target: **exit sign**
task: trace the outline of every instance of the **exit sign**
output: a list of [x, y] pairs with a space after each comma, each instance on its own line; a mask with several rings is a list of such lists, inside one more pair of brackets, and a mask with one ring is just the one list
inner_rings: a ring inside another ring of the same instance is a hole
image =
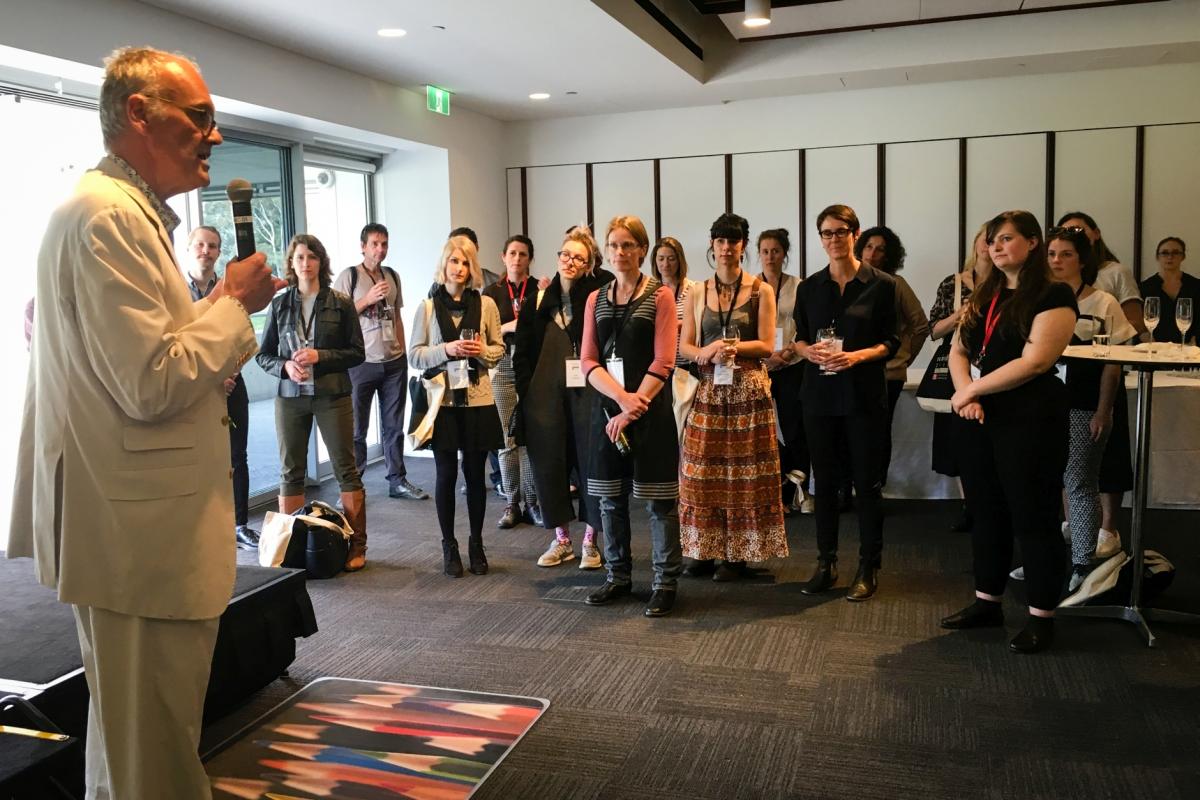
[[428, 110], [439, 114], [450, 115], [450, 92], [444, 89], [427, 84], [427, 106]]

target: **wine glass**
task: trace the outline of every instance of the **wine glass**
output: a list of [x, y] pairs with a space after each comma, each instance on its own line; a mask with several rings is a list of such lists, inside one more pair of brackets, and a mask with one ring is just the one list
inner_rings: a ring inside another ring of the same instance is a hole
[[[722, 327], [722, 339], [724, 346], [728, 349], [735, 348], [740, 341], [740, 330], [738, 325], [734, 324], [730, 324]], [[734, 362], [736, 355], [728, 359], [730, 364], [733, 364], [733, 369], [738, 368]]]
[[1193, 316], [1193, 305], [1192, 298], [1186, 297], [1180, 297], [1176, 300], [1175, 317], [1176, 324], [1181, 334], [1181, 341], [1180, 345], [1181, 351], [1186, 342], [1187, 334], [1192, 324]]
[[1144, 322], [1151, 336], [1151, 340], [1149, 344], [1150, 355], [1153, 360], [1154, 356], [1154, 331], [1158, 324], [1160, 319], [1160, 298], [1156, 296], [1151, 296], [1144, 299], [1143, 314]]
[[[818, 343], [826, 343], [825, 351], [828, 355], [836, 352], [834, 347], [838, 340], [836, 329], [832, 327], [828, 328], [819, 329], [817, 333], [817, 339]], [[837, 374], [827, 369], [823, 363], [820, 369], [820, 374], [827, 376]], [[840, 350], [840, 347], [836, 349]]]

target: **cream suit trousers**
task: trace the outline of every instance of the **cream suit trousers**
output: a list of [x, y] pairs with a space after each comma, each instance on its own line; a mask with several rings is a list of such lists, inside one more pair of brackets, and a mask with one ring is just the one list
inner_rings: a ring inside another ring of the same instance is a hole
[[86, 796], [88, 800], [148, 800], [155, 797], [176, 800], [211, 800], [210, 784], [198, 755], [202, 714], [219, 620], [171, 620], [131, 616], [89, 606], [73, 606], [90, 696], [86, 749]]

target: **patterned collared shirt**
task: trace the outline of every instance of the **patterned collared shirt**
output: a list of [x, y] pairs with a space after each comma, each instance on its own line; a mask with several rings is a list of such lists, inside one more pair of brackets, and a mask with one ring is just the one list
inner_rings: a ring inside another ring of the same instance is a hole
[[110, 153], [109, 156], [113, 161], [124, 173], [132, 185], [144, 194], [159, 217], [169, 237], [173, 239], [174, 230], [180, 225], [181, 221], [178, 215], [162, 200], [158, 196], [133, 168], [128, 163], [118, 156]]
[[207, 283], [205, 286], [199, 286], [190, 274], [185, 276], [186, 280], [193, 302], [196, 302], [203, 298], [208, 296], [212, 291], [218, 279], [215, 274]]

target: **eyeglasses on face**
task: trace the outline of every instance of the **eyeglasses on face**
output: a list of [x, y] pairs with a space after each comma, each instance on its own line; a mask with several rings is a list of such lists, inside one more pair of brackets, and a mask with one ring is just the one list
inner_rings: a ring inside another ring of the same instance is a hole
[[1165, 258], [1180, 257], [1184, 255], [1184, 251], [1179, 249], [1173, 249], [1171, 250], [1160, 250], [1157, 252], [1157, 256]]
[[616, 252], [629, 253], [635, 251], [639, 246], [636, 242], [628, 241], [624, 241], [620, 242], [608, 242], [606, 246], [608, 250]]
[[557, 251], [557, 257], [562, 264], [571, 263], [578, 267], [582, 267], [586, 266], [588, 262], [586, 258], [577, 254], [573, 254], [566, 251]]
[[172, 99], [153, 94], [143, 93], [145, 97], [169, 104], [179, 109], [188, 117], [190, 122], [200, 131], [203, 137], [208, 137], [217, 126], [215, 119], [215, 110], [204, 106], [190, 106], [184, 105]]
[[853, 232], [847, 227], [841, 227], [836, 229], [823, 229], [819, 231], [820, 238], [826, 241], [837, 239], [845, 239]]

